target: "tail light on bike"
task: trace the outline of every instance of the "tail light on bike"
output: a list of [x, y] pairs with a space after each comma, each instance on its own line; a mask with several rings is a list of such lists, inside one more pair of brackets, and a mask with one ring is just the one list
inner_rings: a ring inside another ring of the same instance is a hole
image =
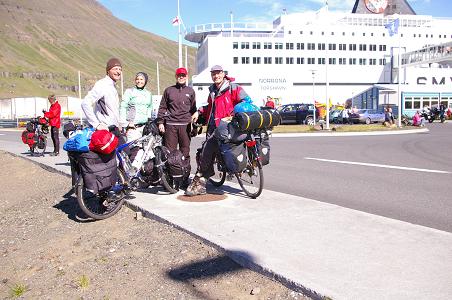
[[246, 141], [245, 142], [245, 143], [248, 148], [254, 147], [256, 144], [256, 140], [248, 140]]

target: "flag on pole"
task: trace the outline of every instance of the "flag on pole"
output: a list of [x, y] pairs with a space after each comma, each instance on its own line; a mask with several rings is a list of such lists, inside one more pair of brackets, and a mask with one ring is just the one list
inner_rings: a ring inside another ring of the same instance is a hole
[[389, 35], [392, 36], [398, 34], [399, 20], [400, 19], [396, 19], [391, 22], [385, 25], [385, 28], [388, 29]]
[[174, 26], [178, 26], [180, 22], [179, 17], [180, 16], [176, 16], [172, 21], [172, 25]]

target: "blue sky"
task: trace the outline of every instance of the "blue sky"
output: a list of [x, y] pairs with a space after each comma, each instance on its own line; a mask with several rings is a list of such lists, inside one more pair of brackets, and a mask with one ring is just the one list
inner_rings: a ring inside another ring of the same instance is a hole
[[[271, 22], [286, 9], [288, 13], [301, 12], [308, 10], [317, 10], [325, 4], [325, 0], [306, 0], [302, 1], [288, 0], [230, 0], [226, 1], [184, 0], [179, 0], [181, 16], [187, 28], [200, 24], [229, 22], [232, 10], [235, 22]], [[177, 0], [97, 0], [114, 14], [118, 18], [128, 22], [137, 28], [160, 35], [177, 42], [177, 27], [171, 25], [171, 21], [177, 14]], [[408, 2], [417, 14], [432, 15], [438, 17], [452, 17], [452, 3], [448, 0], [410, 0]], [[351, 11], [356, 0], [328, 0], [330, 10]]]

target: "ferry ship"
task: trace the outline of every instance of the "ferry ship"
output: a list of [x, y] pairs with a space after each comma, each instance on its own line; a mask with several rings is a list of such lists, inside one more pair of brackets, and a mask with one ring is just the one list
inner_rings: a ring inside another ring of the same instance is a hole
[[[212, 65], [220, 64], [237, 83], [241, 84], [259, 106], [268, 95], [277, 99], [277, 104], [325, 102], [344, 104], [349, 98], [355, 107], [377, 109], [386, 104], [402, 105], [402, 109], [412, 110], [437, 104], [441, 101], [452, 109], [452, 56], [447, 52], [446, 58], [430, 63], [419, 63], [414, 66], [407, 64], [415, 60], [413, 55], [430, 51], [449, 51], [452, 45], [452, 19], [417, 15], [407, 1], [387, 0], [357, 0], [350, 13], [328, 11], [327, 5], [319, 10], [300, 13], [285, 12], [271, 23], [234, 23], [232, 15], [230, 22], [197, 25], [189, 29], [185, 36], [186, 40], [198, 44], [195, 74], [192, 78], [192, 85], [196, 92], [199, 104], [205, 103], [208, 95], [208, 86], [212, 83], [209, 70]], [[406, 67], [398, 65], [399, 49]]]

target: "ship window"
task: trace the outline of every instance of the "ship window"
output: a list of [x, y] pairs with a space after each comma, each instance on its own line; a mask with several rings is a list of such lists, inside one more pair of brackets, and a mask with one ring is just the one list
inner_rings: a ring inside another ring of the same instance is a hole
[[313, 31], [310, 31], [310, 35], [313, 35]]
[[366, 36], [365, 32], [364, 34], [363, 32], [363, 36]]
[[242, 57], [241, 59], [241, 63], [244, 64], [249, 64], [250, 60], [249, 61], [249, 57]]
[[297, 57], [297, 64], [304, 64], [304, 57]]
[[291, 34], [291, 31], [288, 31], [288, 34]]
[[329, 58], [329, 64], [331, 65], [335, 65], [336, 63], [336, 58]]
[[346, 63], [346, 58], [339, 58], [339, 64], [341, 65], [345, 65]]
[[292, 57], [286, 57], [286, 64], [294, 64], [294, 58]]
[[371, 33], [371, 36], [374, 36], [374, 33]]
[[328, 50], [336, 50], [336, 44], [329, 44], [328, 46]]
[[355, 34], [356, 33], [352, 32], [352, 36], [355, 36]]
[[359, 47], [359, 51], [366, 51], [366, 44], [360, 44]]
[[307, 43], [307, 49], [310, 50], [315, 50], [315, 43]]
[[356, 58], [349, 58], [349, 65], [356, 65]]
[[324, 34], [324, 32], [321, 32], [322, 37]]
[[376, 59], [369, 59], [369, 65], [376, 65]]
[[252, 44], [253, 49], [261, 49], [261, 43], [259, 42], [253, 42], [253, 46]]
[[233, 64], [238, 64], [238, 57], [233, 57]]
[[281, 57], [275, 57], [275, 64], [282, 64], [283, 62], [283, 58]]
[[264, 64], [272, 64], [272, 57], [264, 57]]
[[325, 64], [325, 58], [318, 58], [318, 64]]
[[270, 42], [264, 42], [264, 49], [272, 49], [272, 43]]
[[385, 37], [385, 33], [383, 33], [382, 36]]
[[261, 58], [259, 57], [253, 57], [253, 64], [260, 64], [261, 62]]
[[334, 32], [331, 32], [331, 35], [334, 36]]
[[233, 42], [233, 49], [238, 49], [238, 42]]
[[304, 43], [297, 43], [297, 50], [304, 50]]
[[359, 61], [359, 65], [366, 65], [367, 64], [366, 59], [362, 58], [360, 58]]
[[283, 43], [275, 43], [275, 49], [281, 49], [282, 51], [283, 47]]
[[349, 44], [349, 50], [352, 51], [356, 51], [356, 44]]
[[318, 43], [318, 50], [325, 50], [325, 43]]
[[249, 49], [249, 42], [242, 42], [241, 45], [241, 49]]
[[294, 44], [292, 43], [286, 43], [286, 50], [293, 50], [294, 48]]
[[345, 32], [342, 32], [342, 35], [345, 36]]
[[308, 64], [315, 64], [315, 58], [308, 58]]
[[300, 33], [301, 36], [303, 33], [303, 31], [298, 32]]

